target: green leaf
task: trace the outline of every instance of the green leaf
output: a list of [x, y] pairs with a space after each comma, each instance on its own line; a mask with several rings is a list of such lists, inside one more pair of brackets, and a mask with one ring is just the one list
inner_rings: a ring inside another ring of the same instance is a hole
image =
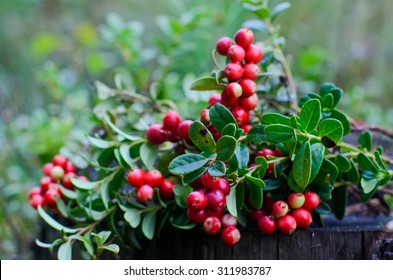
[[183, 225], [179, 225], [172, 223], [172, 226], [179, 229], [185, 230], [189, 230], [194, 228], [198, 225], [197, 224], [191, 223], [192, 224]]
[[94, 248], [92, 242], [87, 237], [76, 234], [77, 235], [72, 235], [67, 238], [70, 240], [77, 240], [83, 243], [84, 246], [87, 252], [88, 252], [90, 256], [94, 256]]
[[138, 136], [136, 136], [130, 135], [123, 131], [115, 125], [113, 124], [108, 115], [105, 115], [104, 118], [104, 122], [115, 132], [119, 135], [126, 139], [130, 141], [135, 141], [139, 139], [141, 138]]
[[333, 208], [333, 212], [336, 218], [340, 220], [344, 217], [346, 208], [348, 201], [348, 194], [346, 186], [341, 186], [339, 187], [334, 189], [332, 193], [333, 202], [332, 206]]
[[372, 179], [368, 180], [364, 178], [362, 178], [360, 182], [361, 188], [362, 189], [361, 196], [362, 201], [366, 201], [372, 197], [376, 190], [379, 185], [379, 180], [377, 179]]
[[256, 144], [260, 144], [263, 142], [267, 142], [267, 138], [264, 131], [265, 127], [264, 125], [254, 125], [250, 130], [247, 135], [247, 142], [249, 143], [253, 142]]
[[350, 163], [351, 167], [349, 171], [343, 174], [343, 178], [348, 181], [354, 183], [358, 183], [360, 178], [359, 172], [357, 168], [353, 159], [350, 159]]
[[236, 192], [237, 190], [237, 185], [236, 187], [232, 187], [230, 191], [229, 195], [226, 196], [226, 200], [227, 206], [228, 211], [232, 216], [237, 217], [237, 200], [236, 202], [237, 196]]
[[131, 146], [128, 144], [121, 144], [119, 150], [121, 156], [124, 161], [130, 169], [136, 169], [136, 167], [132, 159], [130, 154], [130, 150]]
[[334, 146], [342, 140], [343, 134], [343, 127], [340, 121], [339, 121], [335, 119], [329, 118], [321, 121], [319, 125], [319, 136], [321, 137], [321, 141], [324, 146], [328, 148], [334, 147]]
[[230, 136], [235, 137], [236, 131], [237, 129], [235, 124], [231, 123], [228, 123], [230, 124], [227, 124], [224, 128], [221, 133], [223, 137], [224, 136], [226, 135]]
[[235, 119], [229, 110], [224, 106], [220, 104], [215, 104], [215, 105], [211, 107], [209, 113], [211, 122], [221, 133], [223, 129], [224, 129], [226, 125], [230, 123], [235, 124], [236, 128], [238, 127]]
[[287, 2], [283, 2], [274, 7], [271, 11], [271, 22], [274, 22], [280, 13], [287, 9], [291, 7], [291, 3]]
[[325, 158], [322, 163], [322, 165], [317, 175], [313, 181], [313, 184], [325, 185], [329, 184], [333, 184], [337, 177], [339, 173], [339, 171], [336, 165], [331, 161]]
[[221, 90], [225, 89], [225, 86], [217, 83], [217, 81], [215, 77], [206, 76], [208, 77], [203, 77], [199, 78], [192, 83], [190, 89], [193, 90], [199, 91], [214, 90]]
[[299, 117], [293, 114], [291, 114], [289, 118], [289, 126], [290, 126], [295, 129], [299, 129]]
[[113, 141], [108, 141], [96, 138], [89, 136], [87, 136], [87, 138], [92, 146], [93, 146], [100, 149], [105, 149], [113, 147], [117, 145], [117, 142]]
[[334, 88], [332, 89], [331, 89], [328, 93], [332, 94], [334, 98], [334, 101], [332, 107], [333, 108], [337, 106], [342, 96], [343, 92], [343, 90], [339, 88]]
[[[236, 206], [239, 211], [242, 207], [244, 202], [245, 190], [245, 185], [243, 183], [239, 183], [236, 187]], [[239, 218], [240, 214], [239, 212], [237, 217]]]
[[216, 145], [216, 144], [213, 137], [211, 133], [204, 125], [204, 124], [199, 121], [194, 121], [196, 122], [192, 123], [189, 129], [189, 136], [191, 140], [198, 149], [204, 152], [210, 153], [215, 151]]
[[144, 217], [142, 223], [142, 231], [146, 238], [150, 240], [152, 240], [154, 235], [156, 223], [157, 212], [155, 211], [153, 212], [148, 212]]
[[186, 208], [186, 198], [190, 192], [191, 193], [193, 190], [194, 189], [189, 186], [175, 185], [174, 189], [173, 190], [175, 197], [175, 198], [177, 205], [183, 208]]
[[59, 183], [59, 187], [62, 194], [68, 199], [73, 200], [77, 199], [78, 195], [75, 191], [70, 190], [64, 187], [60, 184]]
[[45, 243], [37, 239], [35, 241], [36, 245], [42, 248], [44, 248], [48, 249], [52, 247], [52, 243]]
[[351, 131], [351, 126], [349, 121], [346, 115], [342, 112], [336, 109], [332, 109], [331, 112], [330, 118], [336, 119], [340, 121], [343, 126], [344, 131], [344, 135], [346, 135], [350, 133]]
[[243, 170], [248, 167], [249, 158], [249, 154], [248, 147], [244, 144], [240, 143], [236, 148], [235, 153], [238, 163], [238, 169]]
[[37, 210], [42, 219], [49, 225], [55, 229], [59, 231], [62, 231], [66, 233], [74, 233], [78, 231], [79, 230], [78, 228], [74, 229], [66, 227], [61, 224], [55, 220], [45, 212], [45, 210], [40, 206], [38, 206]]
[[245, 178], [248, 188], [249, 192], [249, 196], [251, 204], [255, 209], [261, 209], [263, 201], [263, 191], [266, 187], [264, 181], [258, 178], [253, 177], [246, 174]]
[[66, 242], [61, 245], [60, 246], [58, 250], [57, 256], [59, 260], [71, 260], [72, 258], [72, 244], [69, 240], [68, 242]]
[[188, 184], [194, 181], [207, 171], [207, 169], [206, 167], [202, 167], [190, 173], [184, 175], [183, 180], [184, 183], [187, 184]]
[[68, 212], [67, 206], [66, 206], [64, 201], [59, 195], [56, 199], [56, 206], [61, 215], [65, 217], [66, 218], [68, 218], [69, 217]]
[[109, 251], [113, 253], [118, 254], [120, 250], [120, 247], [116, 244], [108, 244], [110, 245], [99, 246], [98, 249], [105, 250]]
[[318, 125], [321, 115], [321, 104], [319, 100], [317, 99], [311, 99], [305, 103], [301, 109], [299, 116], [299, 121], [300, 127], [305, 130], [303, 131], [309, 132], [313, 131]]
[[84, 181], [76, 178], [71, 178], [71, 181], [74, 186], [78, 189], [83, 190], [92, 190], [97, 187], [100, 183], [99, 181], [97, 182]]
[[261, 124], [262, 123], [264, 125], [279, 124], [283, 125], [290, 126], [290, 121], [289, 117], [276, 113], [267, 113], [263, 115]]
[[363, 153], [359, 153], [357, 157], [357, 160], [360, 167], [363, 171], [368, 170], [374, 173], [376, 173], [378, 172], [378, 168], [374, 162], [368, 157]]
[[293, 175], [294, 179], [298, 186], [302, 188], [303, 191], [307, 186], [310, 181], [311, 176], [312, 164], [311, 150], [310, 143], [308, 142], [304, 142], [299, 148], [298, 146], [293, 164], [293, 169], [292, 167]]
[[315, 210], [317, 213], [322, 214], [327, 214], [331, 213], [331, 209], [329, 205], [324, 202], [320, 202], [318, 206]]
[[380, 167], [384, 169], [385, 171], [389, 171], [389, 169], [382, 157], [382, 147], [378, 147], [378, 149], [374, 152], [374, 156], [376, 161]]
[[264, 178], [265, 175], [268, 168], [268, 164], [266, 159], [263, 157], [257, 156], [259, 157], [256, 157], [255, 161], [259, 166], [260, 164], [259, 172], [258, 170], [258, 175], [260, 178]]
[[351, 164], [348, 158], [341, 154], [337, 154], [337, 155], [335, 159], [335, 163], [336, 165], [339, 169], [341, 173], [343, 173], [348, 172], [351, 168]]
[[124, 219], [129, 223], [132, 228], [135, 228], [139, 226], [141, 219], [141, 211], [137, 209], [132, 208], [128, 208], [120, 204], [119, 203], [120, 208], [125, 212], [124, 215]]
[[278, 189], [283, 186], [283, 182], [281, 180], [277, 179], [265, 179], [264, 181], [266, 186], [265, 190], [268, 191], [270, 191]]
[[294, 137], [294, 130], [292, 127], [284, 125], [276, 124], [272, 124], [274, 125], [269, 125], [265, 127], [264, 132], [268, 140], [274, 142], [281, 142], [289, 140]]
[[206, 165], [206, 164], [208, 160], [204, 156], [197, 154], [184, 154], [177, 157], [173, 160], [171, 162], [168, 167], [169, 170], [172, 174], [177, 175], [183, 175], [188, 174]]
[[310, 182], [312, 182], [319, 171], [323, 161], [325, 153], [325, 148], [322, 144], [318, 143], [315, 143], [311, 145], [311, 150], [312, 164], [311, 169]]
[[332, 94], [330, 93], [328, 93], [328, 94], [324, 96], [322, 100], [322, 104], [321, 104], [324, 111], [328, 110], [330, 111], [333, 107], [334, 102], [334, 98]]
[[150, 170], [154, 169], [154, 165], [156, 161], [158, 154], [158, 146], [149, 144], [150, 143], [144, 143], [140, 148], [140, 156], [142, 161], [148, 170]]
[[110, 199], [109, 192], [109, 183], [107, 179], [104, 179], [102, 182], [100, 190], [101, 196], [105, 209], [109, 210], [109, 203]]
[[360, 149], [365, 150], [370, 152], [372, 149], [372, 135], [370, 131], [367, 130], [360, 133], [358, 139], [358, 144]]
[[208, 168], [208, 172], [210, 176], [215, 177], [220, 177], [225, 176], [226, 172], [226, 167], [224, 162], [217, 160], [218, 161], [214, 161]]
[[220, 138], [217, 143], [216, 147], [217, 157], [221, 160], [225, 162], [231, 159], [236, 149], [237, 142], [235, 138], [227, 135], [225, 135]]

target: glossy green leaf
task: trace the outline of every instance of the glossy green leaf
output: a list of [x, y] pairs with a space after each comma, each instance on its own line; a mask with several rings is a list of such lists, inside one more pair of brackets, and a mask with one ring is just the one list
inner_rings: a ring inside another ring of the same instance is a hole
[[331, 110], [333, 107], [334, 102], [334, 98], [332, 94], [330, 93], [329, 93], [323, 97], [322, 102], [322, 109], [325, 110]]
[[345, 173], [349, 171], [351, 168], [351, 164], [348, 158], [341, 154], [337, 154], [336, 158], [335, 159], [335, 163], [338, 168], [339, 169], [341, 173]]
[[56, 205], [57, 209], [63, 217], [68, 218], [69, 218], [68, 211], [67, 207], [63, 199], [63, 198], [60, 197], [60, 196], [56, 198]]
[[223, 137], [224, 136], [226, 135], [230, 136], [235, 137], [236, 131], [237, 129], [235, 124], [231, 123], [228, 123], [230, 124], [227, 124], [224, 128], [221, 133]]
[[172, 174], [177, 175], [183, 175], [188, 174], [206, 165], [207, 161], [208, 161], [204, 156], [197, 154], [184, 154], [177, 157], [173, 160], [171, 162], [168, 167], [169, 170]]
[[224, 129], [226, 125], [230, 123], [235, 124], [236, 128], [238, 127], [235, 119], [229, 110], [224, 106], [220, 104], [215, 104], [215, 105], [211, 107], [209, 113], [211, 122], [221, 133], [223, 129]]
[[331, 213], [331, 209], [329, 205], [324, 202], [320, 202], [320, 203], [316, 209], [313, 211], [315, 211], [320, 214], [324, 214], [325, 215]]
[[135, 141], [140, 139], [140, 137], [138, 136], [134, 136], [127, 133], [123, 131], [114, 124], [113, 124], [108, 115], [105, 115], [104, 118], [104, 122], [115, 132], [119, 135], [126, 139], [130, 141]]
[[377, 179], [372, 179], [368, 180], [364, 178], [362, 178], [360, 182], [362, 192], [361, 193], [361, 197], [362, 201], [366, 201], [372, 197], [376, 190], [379, 185], [379, 180]]
[[225, 135], [227, 136], [222, 136], [218, 141], [216, 145], [216, 147], [217, 157], [221, 160], [225, 162], [231, 159], [236, 149], [237, 142], [235, 138], [230, 136]]
[[312, 182], [319, 171], [323, 161], [325, 153], [325, 148], [322, 144], [318, 143], [315, 143], [311, 145], [311, 150], [312, 164], [311, 169], [310, 182]]
[[104, 206], [108, 211], [109, 208], [109, 203], [110, 199], [109, 194], [109, 183], [108, 181], [104, 179], [102, 182], [100, 190], [101, 196]]
[[113, 141], [108, 141], [101, 139], [96, 138], [89, 136], [87, 136], [88, 141], [89, 141], [92, 146], [101, 149], [106, 149], [112, 147], [117, 146], [117, 142]]
[[346, 208], [348, 201], [348, 194], [346, 186], [341, 186], [339, 187], [334, 189], [332, 193], [333, 202], [332, 206], [335, 217], [340, 220], [344, 217]]
[[321, 141], [324, 146], [328, 148], [334, 147], [334, 146], [342, 140], [343, 134], [343, 127], [340, 121], [339, 121], [335, 119], [329, 118], [321, 121], [319, 125], [319, 136], [321, 137]]
[[347, 117], [344, 113], [339, 110], [335, 109], [334, 109], [332, 110], [331, 111], [330, 118], [336, 119], [340, 121], [343, 126], [344, 131], [344, 135], [346, 135], [350, 133], [351, 131], [351, 126], [349, 121]]
[[311, 150], [310, 143], [308, 142], [304, 142], [297, 148], [292, 170], [294, 179], [298, 186], [302, 188], [304, 190], [307, 186], [310, 181], [311, 176], [312, 164]]
[[252, 206], [256, 209], [260, 209], [262, 207], [263, 199], [263, 191], [266, 187], [264, 181], [258, 178], [253, 177], [246, 174], [245, 179], [248, 187], [250, 202]]
[[201, 167], [190, 173], [184, 175], [183, 178], [183, 182], [186, 184], [188, 184], [194, 181], [207, 171], [207, 167]]
[[374, 156], [376, 161], [380, 167], [384, 169], [386, 171], [390, 170], [389, 169], [385, 161], [383, 160], [382, 155], [382, 150], [381, 150], [382, 148], [380, 147], [378, 148], [381, 148], [381, 149], [378, 149], [374, 152]]
[[291, 3], [287, 2], [283, 2], [277, 5], [272, 9], [270, 14], [271, 18], [271, 22], [274, 22], [280, 13], [290, 8], [291, 7]]
[[122, 210], [125, 211], [124, 216], [124, 218], [129, 224], [132, 228], [135, 228], [139, 226], [141, 219], [141, 211], [137, 209], [132, 208], [128, 208], [121, 205]]
[[121, 144], [119, 150], [121, 156], [125, 163], [127, 164], [128, 168], [132, 169], [136, 169], [136, 166], [130, 154], [130, 150], [131, 146], [128, 144]]
[[[245, 186], [241, 181], [236, 187], [236, 206], [238, 210], [242, 209], [244, 203], [245, 191]], [[238, 211], [238, 218], [240, 214]]]
[[175, 198], [177, 205], [183, 208], [187, 208], [186, 203], [186, 198], [190, 192], [191, 193], [194, 190], [190, 187], [189, 186], [175, 185], [174, 189], [173, 190], [175, 197]]
[[48, 249], [52, 247], [52, 243], [45, 243], [37, 239], [35, 241], [36, 245], [42, 248], [44, 248]]
[[235, 152], [236, 157], [238, 162], [238, 169], [242, 170], [248, 167], [249, 158], [249, 154], [248, 147], [244, 144], [240, 143], [242, 144], [237, 145]]
[[190, 89], [193, 90], [199, 91], [212, 90], [222, 90], [226, 87], [224, 85], [218, 84], [216, 79], [215, 77], [207, 76], [208, 77], [203, 77], [199, 78], [192, 83]]
[[237, 188], [238, 186], [231, 188], [229, 195], [226, 196], [226, 203], [227, 209], [230, 214], [235, 217], [237, 217], [238, 214], [237, 209]]
[[317, 99], [311, 99], [305, 103], [301, 109], [299, 116], [299, 122], [301, 129], [302, 129], [307, 132], [310, 132], [315, 129], [318, 125], [321, 115], [321, 104], [319, 100]]
[[281, 114], [275, 113], [267, 113], [263, 115], [261, 124], [264, 125], [279, 124], [283, 125], [290, 126], [290, 121], [289, 117], [285, 116]]
[[158, 146], [149, 144], [150, 143], [144, 143], [140, 148], [140, 156], [143, 163], [146, 167], [149, 171], [150, 170], [154, 169], [154, 166], [157, 159], [158, 153]]
[[372, 135], [370, 131], [366, 130], [367, 131], [364, 131], [359, 134], [358, 141], [359, 148], [363, 150], [370, 151], [372, 150]]
[[283, 186], [283, 182], [280, 181], [282, 180], [276, 179], [265, 179], [264, 181], [266, 186], [265, 190], [268, 191], [270, 191], [278, 189], [282, 187]]
[[78, 195], [77, 192], [70, 190], [64, 187], [60, 184], [59, 183], [59, 187], [61, 192], [66, 198], [70, 200], [74, 200], [77, 199]]
[[351, 167], [349, 171], [343, 174], [343, 178], [348, 181], [354, 183], [358, 183], [360, 178], [359, 172], [357, 168], [353, 159], [350, 159], [350, 163]]
[[66, 242], [61, 245], [60, 246], [58, 250], [57, 256], [59, 260], [71, 260], [72, 258], [72, 244], [69, 240], [68, 242]]
[[198, 121], [194, 121], [189, 128], [189, 136], [194, 145], [200, 150], [204, 152], [210, 153], [215, 151], [216, 145], [216, 144], [213, 137], [211, 133], [205, 126], [202, 122]]
[[146, 238], [150, 240], [152, 240], [154, 236], [156, 224], [157, 212], [155, 211], [153, 212], [147, 212], [143, 218], [142, 225], [142, 231]]
[[215, 177], [220, 177], [225, 176], [226, 172], [226, 167], [224, 162], [217, 160], [218, 161], [214, 161], [208, 168], [208, 172], [210, 176]]
[[265, 127], [264, 132], [268, 140], [274, 142], [281, 142], [289, 140], [294, 137], [294, 130], [292, 127], [284, 125], [276, 124], [272, 124], [274, 125], [269, 125]]
[[342, 96], [343, 92], [343, 90], [339, 88], [333, 88], [335, 89], [331, 89], [328, 93], [332, 94], [334, 98], [334, 101], [332, 107], [333, 108], [337, 106]]
[[115, 244], [107, 244], [109, 245], [99, 246], [100, 251], [101, 250], [106, 250], [111, 252], [117, 254], [119, 253], [120, 249], [119, 245]]
[[291, 114], [289, 118], [289, 126], [290, 126], [295, 129], [299, 129], [299, 117], [293, 114]]
[[82, 190], [92, 190], [97, 187], [100, 183], [99, 181], [97, 182], [84, 181], [76, 178], [71, 178], [71, 181], [72, 183], [77, 189]]
[[288, 177], [288, 185], [290, 189], [294, 192], [299, 193], [304, 191], [304, 189], [297, 184], [294, 178], [293, 171], [293, 169], [289, 172]]
[[317, 175], [313, 181], [313, 183], [321, 185], [333, 184], [337, 177], [339, 173], [339, 171], [337, 167], [333, 162], [328, 159], [325, 158], [322, 163], [322, 165]]
[[267, 142], [267, 138], [264, 131], [265, 127], [264, 125], [254, 125], [250, 130], [247, 135], [247, 142], [252, 143], [250, 142], [254, 142], [256, 144], [260, 144], [263, 142]]
[[62, 231], [66, 233], [74, 233], [78, 231], [79, 229], [77, 228], [75, 229], [67, 227], [64, 226], [55, 220], [48, 214], [45, 211], [41, 206], [38, 206], [37, 210], [42, 219], [49, 225], [53, 228], [59, 231]]
[[86, 250], [89, 254], [90, 256], [94, 256], [94, 248], [92, 243], [90, 239], [84, 236], [82, 236], [77, 234], [68, 237], [69, 240], [74, 240], [72, 239], [82, 242]]
[[368, 157], [363, 153], [359, 153], [357, 157], [357, 160], [360, 167], [363, 171], [368, 170], [374, 173], [376, 173], [378, 170], [378, 168], [374, 162]]

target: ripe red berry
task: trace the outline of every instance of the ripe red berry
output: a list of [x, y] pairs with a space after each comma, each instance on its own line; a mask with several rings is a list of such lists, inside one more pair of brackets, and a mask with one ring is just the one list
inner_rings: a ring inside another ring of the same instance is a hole
[[240, 98], [238, 97], [242, 96], [242, 88], [239, 83], [235, 82], [234, 82], [227, 84], [226, 90], [230, 97], [233, 98]]
[[226, 78], [230, 81], [236, 81], [241, 79], [243, 75], [244, 70], [242, 66], [240, 64], [236, 63], [228, 63], [225, 68], [224, 70], [224, 74]]
[[290, 215], [286, 215], [284, 216], [279, 218], [277, 222], [277, 227], [280, 232], [290, 235], [291, 234], [296, 230], [297, 224], [295, 218], [294, 218]]
[[237, 228], [233, 226], [229, 226], [229, 227], [224, 228], [222, 232], [221, 233], [221, 238], [225, 244], [233, 246], [233, 245], [237, 244], [240, 240], [241, 236], [240, 232]]
[[230, 191], [230, 185], [228, 180], [224, 178], [220, 178], [217, 187], [218, 190], [222, 191], [225, 196], [229, 195]]
[[262, 59], [263, 55], [262, 51], [259, 46], [255, 45], [251, 45], [245, 52], [245, 59], [247, 62], [248, 63], [252, 63], [256, 64], [260, 62]]
[[134, 187], [138, 188], [142, 186], [145, 182], [145, 179], [146, 173], [144, 170], [140, 169], [136, 169], [131, 171], [130, 171], [127, 176], [127, 178], [128, 184]]
[[228, 50], [228, 54], [227, 55], [230, 61], [235, 62], [242, 62], [245, 57], [245, 53], [244, 49], [240, 46], [235, 44], [236, 45], [232, 45]]
[[202, 123], [206, 124], [210, 123], [210, 118], [209, 109], [202, 109], [200, 112], [200, 119]]
[[259, 99], [257, 94], [254, 94], [249, 97], [241, 97], [238, 102], [240, 107], [244, 109], [246, 111], [250, 111], [256, 108], [259, 102]]
[[239, 83], [242, 89], [242, 97], [249, 97], [255, 94], [257, 88], [256, 84], [253, 80], [245, 78], [244, 78], [240, 80]]
[[202, 176], [199, 177], [195, 180], [189, 184], [193, 189], [199, 189], [203, 188], [202, 180]]
[[223, 211], [226, 205], [226, 198], [222, 191], [218, 190], [217, 188], [206, 193], [205, 195], [207, 199], [207, 202], [206, 209], [214, 212], [218, 212]]
[[170, 110], [164, 115], [163, 120], [163, 128], [167, 130], [173, 131], [177, 131], [176, 130], [181, 121], [181, 117], [180, 116], [177, 112], [173, 110]]
[[277, 218], [281, 217], [287, 214], [289, 210], [288, 204], [286, 202], [279, 200], [280, 201], [276, 201], [273, 205], [272, 214]]
[[274, 156], [277, 157], [282, 157], [283, 156], [281, 152], [277, 147], [274, 151]]
[[243, 29], [238, 30], [235, 35], [234, 38], [236, 43], [246, 49], [251, 45], [254, 40], [254, 35], [252, 31], [250, 29], [246, 28], [241, 28]]
[[48, 206], [52, 207], [56, 205], [56, 200], [60, 195], [59, 191], [55, 189], [50, 189], [52, 188], [48, 189], [44, 196], [44, 204], [48, 205]]
[[236, 107], [231, 110], [231, 112], [239, 126], [241, 127], [248, 124], [250, 115], [249, 112], [245, 111], [244, 109], [240, 107]]
[[37, 209], [39, 205], [44, 205], [44, 197], [39, 194], [36, 194], [32, 196], [29, 200], [31, 206], [35, 209]]
[[219, 54], [225, 56], [228, 54], [228, 50], [233, 43], [232, 39], [228, 37], [223, 37], [219, 39], [216, 44], [216, 49]]
[[305, 201], [305, 195], [304, 197], [303, 193], [291, 193], [288, 197], [288, 204], [290, 208], [295, 209], [302, 207]]
[[71, 180], [71, 178], [76, 178], [77, 176], [76, 174], [72, 172], [67, 172], [69, 173], [66, 173], [62, 179], [62, 184], [65, 188], [70, 189], [74, 189], [74, 186]]
[[224, 214], [221, 218], [221, 223], [223, 227], [234, 226], [238, 225], [237, 224], [237, 221], [235, 217], [228, 213], [226, 214]]
[[275, 154], [273, 150], [266, 148], [261, 149], [263, 150], [258, 151], [255, 157], [259, 157], [257, 156], [263, 157], [268, 160], [268, 156], [275, 156]]
[[204, 210], [194, 211], [190, 209], [187, 209], [187, 216], [191, 222], [195, 223], [196, 224], [202, 223], [206, 220], [207, 216], [206, 211]]
[[223, 90], [221, 97], [221, 104], [228, 108], [232, 108], [236, 107], [238, 102], [237, 98], [233, 96], [228, 92], [227, 88]]
[[274, 163], [272, 163], [268, 165], [268, 169], [266, 171], [265, 178], [268, 178], [273, 179], [277, 177], [277, 174], [275, 174], [275, 168]]
[[151, 144], [155, 145], [159, 145], [166, 141], [166, 136], [162, 125], [158, 124], [153, 124], [151, 125], [150, 125], [146, 132], [146, 138]]
[[208, 201], [206, 196], [204, 193], [197, 191], [193, 191], [187, 196], [186, 200], [186, 204], [189, 209], [193, 211], [199, 211], [205, 209], [205, 208], [207, 205]]
[[221, 94], [217, 93], [215, 93], [211, 95], [208, 101], [208, 103], [210, 107], [221, 102]]
[[188, 142], [190, 142], [189, 134], [189, 129], [190, 125], [194, 122], [191, 120], [183, 120], [179, 125], [177, 131], [178, 136], [182, 139], [183, 139]]
[[305, 192], [304, 195], [305, 199], [304, 203], [302, 207], [307, 210], [310, 211], [311, 211], [317, 208], [320, 202], [321, 201], [319, 195], [314, 192]]
[[220, 178], [216, 177], [213, 177], [208, 174], [208, 172], [205, 172], [202, 176], [202, 183], [204, 187], [206, 190], [210, 190], [217, 189], [220, 183]]
[[264, 234], [270, 235], [274, 233], [276, 229], [277, 225], [276, 226], [276, 221], [273, 217], [269, 216], [262, 216], [258, 221], [258, 228], [261, 233]]
[[154, 195], [154, 191], [152, 187], [148, 185], [142, 185], [141, 187], [137, 189], [136, 196], [136, 197], [139, 202], [146, 203], [150, 202], [153, 199]]
[[55, 166], [59, 166], [63, 168], [63, 170], [67, 168], [67, 162], [68, 162], [67, 158], [62, 155], [55, 155], [52, 160], [53, 165]]
[[54, 166], [51, 171], [50, 176], [55, 180], [59, 180], [63, 177], [65, 173], [63, 168], [59, 166]]
[[258, 222], [258, 220], [262, 217], [266, 215], [265, 211], [262, 209], [254, 209], [256, 210], [252, 210], [250, 214], [250, 219], [254, 222]]
[[244, 69], [243, 78], [252, 79], [252, 80], [255, 79], [259, 76], [260, 72], [260, 70], [257, 64], [252, 63], [248, 63], [243, 66]]
[[49, 185], [54, 182], [52, 178], [48, 176], [45, 176], [41, 178], [40, 183], [41, 190], [43, 194], [49, 189]]
[[299, 209], [295, 209], [290, 213], [292, 217], [296, 220], [297, 226], [297, 228], [304, 229], [308, 228], [312, 221], [312, 217], [311, 213], [307, 210], [302, 208], [297, 208]]
[[165, 200], [168, 200], [173, 198], [174, 196], [173, 189], [175, 184], [171, 181], [167, 180], [165, 180], [161, 185], [159, 188], [160, 197]]
[[68, 161], [66, 167], [64, 171], [66, 172], [64, 173], [71, 173], [69, 172], [76, 173], [76, 169], [75, 165]]
[[29, 192], [28, 198], [30, 199], [35, 195], [40, 195], [41, 193], [41, 188], [39, 187], [36, 187], [32, 188]]
[[150, 170], [152, 171], [148, 171], [145, 176], [145, 183], [150, 186], [154, 188], [157, 187], [157, 188], [164, 182], [164, 178], [160, 171], [156, 170]]
[[54, 163], [48, 163], [44, 164], [44, 165], [42, 169], [44, 175], [46, 176], [50, 176], [51, 171], [54, 165], [52, 164]]
[[253, 126], [248, 124], [246, 125], [245, 125], [241, 127], [244, 131], [244, 133], [248, 134], [252, 127]]
[[213, 216], [219, 218], [220, 218], [224, 215], [224, 211], [218, 211], [218, 212], [207, 210], [205, 208], [205, 210], [207, 217]]
[[216, 234], [220, 231], [221, 227], [221, 223], [220, 219], [214, 216], [208, 216], [203, 223], [203, 229], [207, 234], [212, 235]]

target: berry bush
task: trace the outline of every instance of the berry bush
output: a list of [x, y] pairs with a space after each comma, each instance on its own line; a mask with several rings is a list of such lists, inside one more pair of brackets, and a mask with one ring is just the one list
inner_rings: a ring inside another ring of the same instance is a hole
[[[344, 91], [331, 83], [322, 84], [319, 93], [296, 94], [296, 85], [283, 51], [283, 41], [274, 22], [277, 17], [287, 6], [282, 4], [270, 10], [262, 3], [246, 0], [244, 6], [258, 18], [248, 22], [234, 34], [226, 34], [218, 40], [212, 54], [215, 67], [209, 76], [200, 77], [191, 84], [191, 91], [205, 91], [209, 98], [204, 109], [192, 119], [185, 119], [177, 112], [175, 103], [155, 99], [154, 85], [137, 93], [117, 80], [114, 90], [97, 82], [97, 93], [110, 95], [118, 102], [94, 111], [102, 123], [87, 135], [88, 144], [81, 154], [90, 167], [84, 170], [77, 169], [71, 160], [61, 155], [54, 156], [52, 162], [43, 165], [43, 176], [38, 186], [29, 193], [30, 204], [51, 227], [58, 231], [57, 238], [49, 242], [36, 240], [38, 245], [56, 251], [59, 259], [71, 259], [75, 247], [87, 258], [98, 259], [105, 250], [116, 253], [141, 247], [141, 241], [159, 238], [161, 232], [172, 227], [185, 230], [200, 229], [208, 235], [220, 235], [225, 244], [232, 246], [241, 241], [242, 227], [254, 227], [262, 234], [292, 234], [297, 230], [307, 229], [311, 224], [323, 225], [322, 215], [332, 212], [339, 219], [343, 218], [350, 194], [365, 202], [377, 194], [384, 199], [391, 200], [385, 189], [393, 174], [389, 167], [393, 161], [383, 154], [383, 148], [373, 145], [371, 133], [366, 130], [360, 133], [357, 144], [343, 142], [344, 136], [351, 134], [351, 119], [337, 108]], [[128, 122], [124, 110], [141, 114], [141, 120], [150, 120], [147, 126]], [[143, 117], [157, 114], [159, 122]]]

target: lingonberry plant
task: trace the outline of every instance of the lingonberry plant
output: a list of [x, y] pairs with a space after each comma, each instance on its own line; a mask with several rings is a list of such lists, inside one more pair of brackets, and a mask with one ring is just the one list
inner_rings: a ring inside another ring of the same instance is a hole
[[[278, 13], [289, 5], [283, 3], [269, 11], [265, 2], [245, 1], [245, 6], [260, 18], [247, 23], [234, 34], [227, 34], [218, 40], [212, 53], [216, 67], [210, 76], [202, 77], [192, 83], [191, 90], [206, 91], [210, 96], [208, 103], [195, 120], [183, 119], [172, 103], [159, 102], [153, 98], [122, 89], [104, 88], [106, 93], [120, 94], [119, 102], [136, 103], [144, 108], [154, 108], [160, 115], [162, 121], [150, 124], [145, 131], [122, 125], [121, 110], [96, 110], [103, 125], [88, 136], [90, 153], [82, 155], [91, 167], [83, 174], [90, 174], [90, 180], [77, 175], [79, 171], [64, 156], [56, 155], [52, 162], [44, 165], [40, 188], [33, 188], [29, 196], [30, 202], [44, 220], [59, 232], [59, 238], [50, 243], [36, 241], [39, 246], [57, 250], [59, 259], [71, 258], [74, 244], [84, 244], [79, 248], [92, 258], [99, 258], [104, 249], [114, 253], [134, 247], [139, 248], [141, 240], [158, 238], [160, 232], [173, 227], [186, 230], [199, 227], [209, 235], [219, 234], [225, 244], [234, 245], [240, 241], [242, 227], [255, 227], [263, 234], [272, 234], [278, 231], [283, 234], [291, 234], [298, 229], [308, 228], [313, 223], [322, 225], [321, 215], [333, 212], [338, 219], [344, 218], [349, 192], [359, 194], [361, 201], [367, 201], [390, 181], [393, 174], [389, 167], [393, 160], [382, 154], [382, 147], [373, 147], [370, 131], [360, 133], [358, 145], [343, 142], [343, 137], [351, 132], [351, 120], [337, 108], [344, 91], [330, 83], [323, 84], [318, 93], [305, 94], [297, 101], [295, 84], [283, 51], [282, 40], [274, 23]], [[265, 40], [257, 42], [258, 31], [265, 30]]]

